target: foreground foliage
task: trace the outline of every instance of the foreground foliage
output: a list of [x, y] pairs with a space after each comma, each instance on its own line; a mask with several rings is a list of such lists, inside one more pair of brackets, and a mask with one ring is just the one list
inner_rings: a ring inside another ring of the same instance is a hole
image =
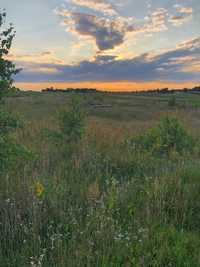
[[[108, 141], [99, 139], [97, 133], [92, 134], [85, 131], [84, 136], [82, 129], [86, 127], [85, 114], [82, 118], [80, 107], [76, 110], [80, 115], [72, 117], [74, 122], [77, 118], [76, 128], [72, 122], [71, 114], [73, 107], [62, 113], [55, 138], [65, 145], [55, 146], [55, 139], [48, 138], [44, 135], [38, 135], [38, 144], [34, 151], [37, 156], [17, 168], [13, 174], [13, 166], [1, 177], [0, 206], [0, 266], [103, 266], [107, 267], [126, 266], [200, 266], [200, 244], [199, 219], [200, 171], [197, 151], [190, 149], [198, 140], [193, 139], [178, 120], [170, 117], [162, 119], [156, 127], [139, 137], [131, 138], [129, 142], [125, 136], [117, 146]], [[146, 146], [143, 136], [153, 139], [150, 146]], [[176, 157], [171, 157], [170, 148], [177, 151]], [[138, 147], [133, 150], [133, 140], [137, 140]], [[153, 147], [158, 147], [155, 153], [149, 153]], [[70, 150], [64, 153], [68, 145]], [[157, 157], [166, 151], [163, 157]], [[105, 142], [106, 146], [102, 146], [101, 141]], [[182, 153], [187, 150], [191, 153]]]
[[21, 145], [16, 142], [13, 134], [20, 126], [20, 121], [13, 115], [7, 111], [4, 106], [4, 99], [12, 90], [12, 85], [13, 81], [12, 76], [18, 73], [19, 70], [15, 68], [15, 66], [12, 62], [5, 58], [9, 53], [15, 33], [13, 25], [11, 23], [7, 29], [5, 25], [6, 13], [0, 11], [0, 175], [6, 172], [9, 168], [16, 169], [20, 160], [25, 160], [26, 156], [28, 156], [29, 152], [25, 147]]
[[177, 153], [179, 154], [190, 153], [194, 147], [194, 141], [182, 124], [177, 118], [173, 117], [164, 117], [157, 126], [149, 130], [148, 132], [133, 139], [133, 145], [138, 149], [149, 151], [151, 154], [159, 156], [165, 156], [171, 153]]

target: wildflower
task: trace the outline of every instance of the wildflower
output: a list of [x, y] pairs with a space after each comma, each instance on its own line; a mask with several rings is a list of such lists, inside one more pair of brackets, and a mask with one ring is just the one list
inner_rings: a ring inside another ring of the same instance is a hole
[[41, 197], [44, 191], [44, 186], [39, 182], [37, 182], [35, 186], [35, 193], [37, 197]]

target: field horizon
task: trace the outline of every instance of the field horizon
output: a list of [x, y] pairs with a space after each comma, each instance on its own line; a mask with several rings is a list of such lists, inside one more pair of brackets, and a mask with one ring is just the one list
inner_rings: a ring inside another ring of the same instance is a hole
[[16, 82], [14, 85], [21, 90], [26, 91], [40, 91], [46, 88], [50, 88], [50, 87], [62, 89], [69, 88], [79, 89], [86, 88], [94, 88], [100, 91], [117, 92], [127, 92], [144, 91], [148, 91], [165, 88], [169, 88], [169, 90], [180, 90], [186, 88], [191, 88], [198, 87], [199, 83], [198, 82], [194, 83], [193, 82], [181, 83], [177, 83], [169, 82], [171, 83], [163, 82], [164, 83], [160, 82], [160, 83], [156, 82], [144, 83], [142, 85], [138, 85], [138, 83], [125, 82], [117, 83], [113, 82], [107, 83], [103, 83], [97, 84], [99, 83], [92, 82], [88, 81], [90, 82], [82, 82], [76, 83], [78, 82], [66, 83], [61, 82], [57, 83], [46, 82], [38, 83], [20, 83]]

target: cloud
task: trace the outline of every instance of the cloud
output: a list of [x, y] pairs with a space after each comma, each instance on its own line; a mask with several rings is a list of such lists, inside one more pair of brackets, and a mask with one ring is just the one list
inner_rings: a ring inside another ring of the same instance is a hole
[[26, 66], [27, 68], [26, 67], [26, 72], [37, 73], [43, 73], [48, 74], [48, 73], [52, 74], [53, 73], [57, 73], [59, 72], [57, 68], [52, 66], [53, 67], [47, 67], [43, 66], [45, 67], [35, 66], [29, 66], [31, 67]]
[[168, 11], [166, 9], [162, 8], [157, 8], [157, 9], [150, 14], [150, 15], [145, 18], [146, 22], [142, 28], [141, 27], [141, 31], [149, 33], [165, 31], [169, 29], [167, 28], [166, 23], [166, 19], [168, 15]]
[[95, 61], [101, 63], [111, 62], [115, 60], [116, 58], [116, 56], [112, 55], [98, 55], [95, 57]]
[[200, 46], [200, 37], [196, 37], [198, 38], [192, 38], [183, 42], [181, 42], [181, 43], [177, 45], [177, 48], [187, 49], [190, 50], [194, 50], [199, 48]]
[[41, 56], [48, 56], [52, 55], [52, 52], [50, 51], [43, 51], [45, 52], [41, 52]]
[[98, 56], [94, 59], [90, 61], [83, 61], [75, 65], [41, 64], [33, 64], [33, 66], [29, 66], [29, 68], [50, 68], [54, 68], [58, 71], [49, 73], [48, 71], [45, 73], [31, 72], [27, 72], [26, 69], [16, 77], [18, 81], [54, 81], [61, 82], [66, 81], [70, 82], [75, 81], [131, 81], [153, 81], [157, 80], [182, 82], [185, 81], [199, 81], [200, 57], [200, 37], [183, 42], [174, 49], [163, 52], [159, 54], [146, 53], [131, 59], [118, 60], [113, 56]]
[[72, 3], [76, 5], [86, 7], [93, 10], [98, 12], [102, 12], [106, 15], [115, 16], [119, 14], [117, 12], [111, 4], [106, 2], [103, 0], [72, 0]]
[[174, 6], [176, 12], [173, 14], [169, 14], [169, 11], [165, 8], [161, 7], [154, 10], [143, 19], [138, 20], [132, 17], [121, 16], [116, 9], [119, 7], [116, 2], [114, 7], [113, 3], [114, 1], [110, 2], [103, 0], [65, 0], [68, 4], [67, 6], [63, 6], [55, 10], [56, 14], [62, 17], [63, 20], [62, 25], [66, 26], [66, 31], [73, 33], [79, 38], [84, 37], [87, 41], [92, 42], [96, 45], [97, 52], [104, 52], [108, 50], [113, 50], [117, 47], [122, 47], [125, 42], [133, 40], [137, 34], [152, 35], [156, 33], [167, 31], [168, 29], [169, 22], [174, 26], [180, 26], [191, 19], [193, 11], [192, 7], [187, 6], [175, 5]]
[[189, 7], [185, 7], [178, 5], [176, 5], [176, 8], [179, 13], [190, 14], [194, 13], [193, 12], [193, 8], [188, 6]]
[[176, 15], [174, 15], [170, 16], [169, 21], [170, 22], [174, 25], [172, 26], [176, 26], [176, 27], [180, 26], [185, 23], [191, 20], [193, 16], [192, 13], [193, 15], [193, 8], [188, 6], [189, 7], [184, 7], [179, 5], [175, 5], [176, 10], [176, 12], [177, 10]]
[[128, 18], [119, 17], [118, 19], [106, 18], [91, 14], [86, 13], [76, 12], [70, 11], [66, 9], [58, 10], [57, 9], [56, 13], [64, 18], [63, 24], [67, 27], [67, 30], [82, 36], [86, 36], [92, 38], [95, 42], [97, 46], [100, 51], [109, 50], [114, 48], [124, 42], [124, 39], [127, 33], [136, 30], [134, 26], [129, 22], [132, 21]]
[[[116, 47], [123, 44], [127, 36], [131, 33], [135, 34], [142, 33], [154, 33], [168, 30], [167, 29], [166, 22], [168, 14], [167, 10], [163, 8], [158, 8], [152, 12], [149, 16], [146, 17], [142, 24], [137, 24], [135, 19], [132, 17], [114, 16], [110, 16], [106, 17], [84, 12], [77, 12], [68, 8], [57, 8], [55, 12], [58, 15], [62, 17], [63, 21], [62, 25], [66, 26], [66, 30], [79, 36], [83, 36], [88, 37], [95, 41], [98, 50], [102, 51], [114, 49]], [[100, 5], [107, 5], [104, 1], [82, 0], [73, 0], [73, 3], [89, 6], [89, 3], [92, 2], [91, 8], [95, 9]], [[103, 9], [97, 8], [100, 10], [105, 10]], [[111, 12], [114, 14], [116, 12]]]
[[188, 14], [184, 14], [182, 15], [171, 16], [170, 18], [169, 21], [170, 22], [175, 26], [180, 26], [186, 22], [190, 21], [192, 17], [190, 14], [188, 17]]
[[195, 63], [188, 66], [183, 67], [182, 71], [187, 72], [193, 72], [200, 73], [200, 62], [196, 64]]
[[54, 53], [50, 51], [43, 51], [43, 52], [31, 54], [24, 54], [19, 52], [15, 53], [15, 52], [8, 55], [7, 58], [10, 60], [14, 61], [18, 61], [30, 63], [34, 63], [49, 64], [64, 64], [63, 60], [60, 59], [56, 57]]

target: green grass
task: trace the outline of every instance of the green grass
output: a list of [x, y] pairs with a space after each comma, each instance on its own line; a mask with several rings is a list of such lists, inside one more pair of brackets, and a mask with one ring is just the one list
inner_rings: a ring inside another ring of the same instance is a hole
[[[41, 267], [83, 267], [169, 267], [173, 266], [184, 267], [200, 267], [200, 231], [199, 227], [200, 213], [200, 142], [199, 135], [200, 131], [199, 114], [200, 95], [176, 93], [176, 103], [173, 107], [169, 106], [170, 95], [103, 94], [98, 95], [88, 94], [79, 96], [87, 115], [85, 130], [78, 135], [79, 139], [65, 138], [60, 133], [58, 112], [68, 110], [72, 95], [57, 93], [21, 93], [16, 97], [10, 97], [5, 101], [8, 110], [18, 114], [24, 121], [24, 127], [17, 130], [13, 137], [19, 143], [29, 149], [29, 156], [17, 159], [7, 171], [0, 174], [0, 267], [24, 267], [28, 266]], [[175, 146], [168, 145], [168, 135], [156, 128], [160, 119], [167, 116], [179, 120], [183, 128], [173, 131]], [[140, 149], [132, 142], [145, 133], [151, 145], [146, 146], [144, 139], [140, 138]], [[192, 149], [181, 148], [188, 136], [193, 140]], [[111, 104], [111, 107], [101, 108], [89, 106], [91, 102]], [[52, 130], [60, 136], [58, 141], [51, 136]], [[180, 138], [177, 133], [185, 136]], [[166, 143], [168, 147], [165, 154]]]

